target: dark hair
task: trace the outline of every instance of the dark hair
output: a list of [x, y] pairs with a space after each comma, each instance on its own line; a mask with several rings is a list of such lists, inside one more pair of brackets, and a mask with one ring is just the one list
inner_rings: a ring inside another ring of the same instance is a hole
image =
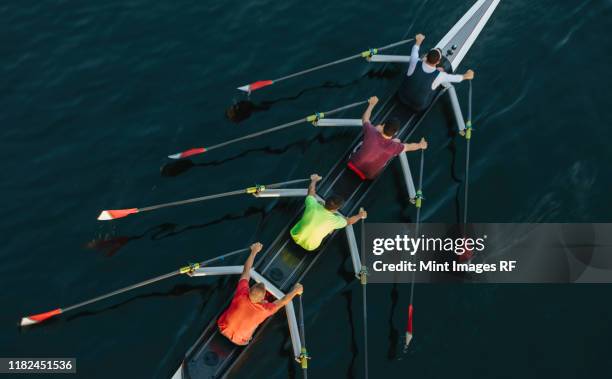
[[429, 64], [438, 64], [441, 59], [441, 51], [435, 48], [433, 49], [431, 49], [427, 54], [426, 59]]
[[398, 131], [400, 127], [400, 123], [399, 119], [395, 118], [392, 118], [387, 120], [384, 124], [383, 131], [384, 134], [389, 137], [393, 137]]
[[328, 210], [333, 211], [337, 210], [341, 208], [344, 202], [344, 200], [341, 196], [335, 195], [331, 195], [326, 199], [325, 204], [325, 208]]

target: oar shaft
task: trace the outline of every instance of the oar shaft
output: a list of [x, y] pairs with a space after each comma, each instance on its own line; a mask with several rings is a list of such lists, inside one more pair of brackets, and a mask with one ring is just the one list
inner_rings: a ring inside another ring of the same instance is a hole
[[298, 298], [299, 304], [299, 317], [300, 321], [299, 323], [300, 333], [301, 343], [304, 348], [306, 344], [305, 335], [304, 318], [303, 305], [302, 298], [301, 294]]
[[[301, 124], [309, 121], [309, 117], [305, 117], [299, 119], [257, 132], [240, 137], [236, 138], [208, 147], [206, 147], [206, 151], [208, 151], [226, 146], [232, 144], [264, 135], [270, 133], [278, 131]], [[355, 102], [323, 113], [325, 116], [330, 115], [359, 106], [364, 105], [368, 101], [361, 101], [359, 102]]]
[[362, 285], [363, 303], [363, 318], [364, 340], [364, 358], [365, 378], [367, 379], [369, 376], [369, 369], [368, 346], [368, 328], [367, 305], [367, 294], [366, 285]]
[[[466, 172], [465, 177], [464, 202], [463, 222], [464, 226], [467, 223], [469, 194], [469, 175], [470, 157], [471, 135], [471, 130], [467, 130], [470, 134], [467, 140], [466, 153], [466, 159], [465, 168]], [[468, 113], [467, 118], [470, 129], [472, 125], [472, 81], [470, 80], [468, 84]]]
[[223, 260], [232, 256], [249, 251], [250, 251], [250, 248], [244, 248], [242, 249], [236, 250], [222, 255], [199, 263], [200, 266], [205, 266], [211, 263], [219, 260]]
[[[335, 65], [363, 57], [362, 52], [357, 54], [353, 55], [330, 62], [313, 67], [300, 71], [272, 80], [275, 83], [292, 78]], [[402, 40], [376, 49], [379, 51], [382, 51], [391, 48], [408, 43], [414, 39], [408, 39], [406, 40]]]
[[470, 122], [472, 119], [472, 81], [471, 79], [468, 83], [468, 112], [467, 117]]
[[[124, 287], [103, 295], [69, 306], [61, 309], [65, 312], [91, 304], [108, 298], [120, 294], [142, 287], [176, 276], [181, 274], [181, 270], [179, 269], [147, 280]], [[245, 248], [236, 250], [211, 259], [199, 263], [200, 266], [204, 266], [212, 262], [230, 257], [250, 250], [250, 248]]]
[[297, 120], [279, 125], [268, 129], [250, 134], [240, 137], [229, 140], [206, 148], [207, 151], [223, 147], [231, 144], [257, 137], [263, 135], [281, 130], [306, 122], [306, 118], [302, 118]]
[[156, 277], [122, 288], [114, 291], [82, 302], [72, 305], [68, 307], [62, 308], [62, 311], [65, 312], [78, 308], [82, 307], [86, 305], [100, 301], [116, 295], [130, 291], [137, 288], [142, 287], [162, 280], [178, 275], [180, 271], [176, 270]]
[[[364, 278], [362, 278], [363, 309], [363, 321], [364, 343], [364, 358], [365, 378], [367, 379], [369, 374], [369, 370], [368, 345], [368, 334], [367, 301], [367, 291], [366, 287], [367, 280]], [[368, 275], [365, 271], [366, 269], [365, 239], [365, 220], [361, 218], [361, 258], [363, 270], [362, 275]]]
[[267, 188], [275, 188], [293, 184], [308, 182], [311, 180], [308, 178], [304, 178], [306, 179], [299, 179], [283, 182], [270, 184], [265, 187]]
[[361, 57], [361, 54], [356, 54], [351, 56], [340, 59], [327, 63], [323, 64], [290, 74], [273, 80], [274, 84], [275, 83], [292, 78], [306, 74], [315, 71], [335, 65], [359, 58]]
[[[190, 199], [183, 200], [165, 203], [141, 208], [139, 208], [139, 212], [142, 212], [160, 209], [161, 208], [183, 205], [198, 202], [226, 197], [231, 196], [243, 194], [247, 193], [247, 189], [242, 189], [216, 194], [203, 196]], [[281, 187], [286, 185], [298, 183], [307, 181], [310, 179], [297, 179], [288, 181], [270, 184], [265, 186], [267, 188], [272, 188]]]
[[[422, 196], [423, 181], [424, 171], [424, 150], [421, 150], [421, 159], [420, 161], [418, 189], [419, 196]], [[410, 294], [409, 299], [409, 308], [411, 311], [414, 303], [414, 294], [416, 277], [416, 273], [414, 270], [411, 274]], [[420, 203], [416, 210], [415, 231], [415, 238], [419, 238], [421, 218], [420, 214], [421, 208]], [[405, 349], [407, 349], [409, 342], [409, 335], [407, 332], [407, 339], [405, 343]], [[411, 317], [412, 317], [410, 312], [408, 321], [409, 325], [412, 325]], [[412, 330], [407, 331], [412, 333]]]
[[[420, 163], [418, 189], [419, 196], [422, 196], [423, 186], [424, 164], [424, 158], [425, 150], [421, 149], [421, 156]], [[420, 215], [421, 205], [420, 207], [421, 202], [419, 202], [419, 206], [417, 207], [416, 216], [416, 230], [417, 236], [419, 232], [420, 220]], [[422, 199], [417, 199], [418, 202]]]
[[191, 203], [198, 202], [220, 198], [230, 196], [246, 193], [244, 189], [239, 190], [231, 191], [223, 193], [204, 196], [190, 199], [177, 201], [150, 206], [142, 208], [139, 208], [139, 212], [143, 212], [147, 211], [156, 210], [162, 208], [188, 204]]

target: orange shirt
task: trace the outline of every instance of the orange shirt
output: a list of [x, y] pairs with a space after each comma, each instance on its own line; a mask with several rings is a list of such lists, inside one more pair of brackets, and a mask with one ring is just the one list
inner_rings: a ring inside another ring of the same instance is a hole
[[243, 279], [238, 282], [236, 291], [230, 305], [224, 313], [218, 318], [217, 324], [221, 333], [237, 345], [247, 345], [257, 327], [270, 316], [275, 313], [275, 304], [266, 302], [262, 303], [252, 303], [249, 297], [249, 287], [248, 280]]

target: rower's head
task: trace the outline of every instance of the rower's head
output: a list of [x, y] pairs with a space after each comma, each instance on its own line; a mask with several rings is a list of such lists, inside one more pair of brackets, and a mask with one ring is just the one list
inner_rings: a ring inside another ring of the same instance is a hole
[[262, 283], [258, 283], [250, 287], [249, 296], [250, 300], [254, 303], [258, 303], [262, 302], [265, 298], [266, 294], [266, 289], [264, 284]]
[[390, 118], [383, 124], [383, 128], [382, 131], [385, 136], [389, 138], [392, 138], [398, 131], [400, 127], [400, 123], [399, 119], [395, 118]]
[[335, 195], [331, 195], [326, 199], [325, 204], [325, 208], [330, 211], [336, 211], [341, 208], [344, 202], [344, 200], [341, 196]]
[[434, 66], [438, 65], [440, 63], [442, 56], [442, 51], [438, 48], [433, 48], [427, 53], [426, 57], [426, 61], [429, 65]]

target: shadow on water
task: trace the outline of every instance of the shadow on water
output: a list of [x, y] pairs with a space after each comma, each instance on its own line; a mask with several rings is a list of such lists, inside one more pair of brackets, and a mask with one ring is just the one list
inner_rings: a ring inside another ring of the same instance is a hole
[[303, 89], [294, 95], [272, 100], [262, 101], [259, 103], [252, 102], [248, 96], [246, 100], [235, 101], [225, 112], [225, 116], [231, 121], [235, 123], [239, 123], [249, 118], [254, 112], [266, 111], [270, 110], [274, 104], [295, 100], [307, 93], [323, 89], [341, 89], [356, 85], [364, 79], [387, 79], [392, 80], [402, 71], [398, 64], [395, 69], [390, 70], [378, 69], [369, 70], [367, 73], [356, 79], [349, 82], [343, 83], [328, 81], [320, 85]]
[[349, 289], [340, 294], [345, 298], [346, 302], [347, 313], [348, 319], [348, 324], [350, 325], [351, 335], [351, 352], [352, 356], [350, 364], [347, 371], [347, 378], [351, 379], [355, 377], [355, 364], [357, 357], [358, 353], [358, 349], [356, 341], [354, 321], [353, 317], [352, 302], [352, 291]]
[[86, 244], [86, 248], [103, 252], [105, 256], [110, 257], [114, 255], [128, 243], [132, 241], [141, 239], [150, 236], [150, 240], [161, 240], [166, 238], [173, 237], [186, 232], [194, 230], [202, 229], [228, 221], [232, 221], [250, 217], [254, 215], [261, 215], [262, 219], [268, 214], [269, 207], [250, 207], [242, 213], [230, 213], [218, 218], [205, 223], [192, 225], [183, 226], [173, 223], [164, 223], [148, 229], [144, 232], [140, 234], [132, 236], [119, 236], [107, 239], [100, 239], [91, 241]]
[[[77, 313], [72, 316], [66, 317], [66, 321], [70, 321], [82, 317], [97, 315], [120, 308], [139, 299], [173, 297], [182, 296], [191, 292], [198, 291], [201, 295], [203, 303], [201, 307], [202, 309], [213, 293], [212, 288], [213, 290], [217, 286], [205, 285], [194, 286], [190, 285], [181, 284], [173, 287], [170, 291], [164, 292], [154, 292], [146, 294], [134, 296], [126, 300], [100, 310], [92, 311], [84, 311]], [[204, 295], [208, 293], [208, 297]]]
[[293, 148], [298, 147], [301, 152], [306, 152], [314, 141], [323, 144], [348, 137], [346, 135], [340, 134], [336, 134], [326, 137], [322, 133], [312, 138], [297, 141], [279, 148], [274, 148], [268, 147], [247, 149], [236, 155], [223, 159], [200, 163], [195, 163], [190, 159], [182, 159], [168, 163], [160, 168], [161, 175], [165, 177], [175, 177], [185, 173], [195, 167], [215, 167], [247, 156], [251, 154], [260, 152], [270, 155], [280, 155], [285, 153]]
[[94, 311], [82, 311], [69, 316], [53, 318], [46, 321], [44, 323], [31, 325], [26, 328], [24, 328], [19, 325], [17, 327], [20, 333], [26, 333], [40, 328], [44, 328], [50, 325], [61, 323], [62, 319], [67, 322], [83, 317], [98, 315], [120, 308], [139, 299], [173, 297], [182, 296], [191, 292], [197, 291], [201, 294], [202, 300], [202, 306], [199, 308], [203, 309], [208, 301], [218, 288], [220, 285], [202, 285], [194, 286], [181, 284], [174, 286], [171, 290], [164, 292], [155, 292], [134, 296], [119, 303]]
[[400, 335], [398, 328], [394, 324], [393, 320], [393, 316], [397, 307], [399, 297], [399, 293], [397, 283], [394, 282], [390, 293], [391, 303], [388, 322], [389, 328], [389, 336], [388, 334], [389, 346], [387, 356], [389, 360], [393, 360], [397, 358], [397, 354]]
[[445, 101], [443, 107], [442, 112], [448, 131], [447, 135], [450, 141], [447, 147], [451, 157], [451, 163], [449, 166], [451, 179], [455, 182], [456, 188], [455, 201], [455, 215], [457, 224], [462, 222], [462, 202], [461, 195], [464, 182], [464, 178], [460, 178], [457, 174], [457, 166], [458, 162], [457, 151], [457, 139], [465, 141], [464, 137], [460, 136], [456, 129], [457, 127], [452, 108], [449, 101]]

